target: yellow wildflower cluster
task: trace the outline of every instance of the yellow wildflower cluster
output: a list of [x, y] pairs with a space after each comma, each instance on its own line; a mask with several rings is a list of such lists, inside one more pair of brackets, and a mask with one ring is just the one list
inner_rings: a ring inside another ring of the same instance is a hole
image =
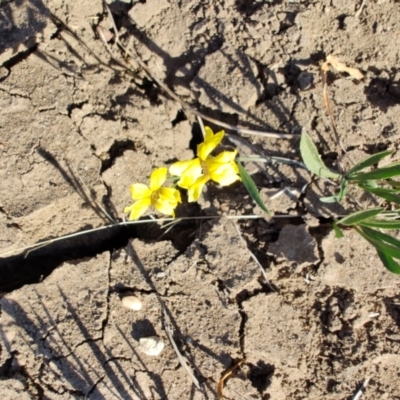
[[[187, 190], [189, 202], [197, 201], [205, 184], [211, 180], [223, 186], [228, 186], [236, 181], [240, 180], [238, 167], [235, 160], [238, 151], [224, 151], [216, 156], [211, 155], [212, 151], [219, 145], [224, 136], [224, 130], [214, 134], [210, 127], [205, 127], [205, 141], [197, 146], [197, 157], [191, 160], [179, 161], [171, 165], [169, 169], [170, 175], [178, 177], [177, 186]], [[152, 173], [150, 177], [150, 187], [139, 183], [133, 184], [130, 188], [131, 196], [135, 203], [123, 210], [129, 214], [129, 220], [135, 220], [141, 217], [148, 207], [152, 206], [164, 215], [168, 215], [175, 216], [174, 211], [176, 207], [181, 201], [180, 193], [177, 189], [163, 186], [167, 178], [167, 168], [157, 168]]]

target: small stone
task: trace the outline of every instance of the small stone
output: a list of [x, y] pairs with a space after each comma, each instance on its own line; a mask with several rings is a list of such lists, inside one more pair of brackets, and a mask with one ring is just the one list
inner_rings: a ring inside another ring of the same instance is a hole
[[221, 211], [226, 213], [227, 212], [229, 211], [229, 205], [226, 203], [222, 203], [220, 206]]
[[307, 90], [311, 88], [313, 84], [313, 76], [311, 73], [303, 71], [303, 72], [300, 73], [298, 77], [298, 82], [301, 90]]
[[152, 337], [145, 338], [141, 338], [139, 341], [139, 347], [142, 352], [150, 356], [158, 356], [162, 351], [164, 347], [164, 342], [159, 338], [155, 336], [150, 336]]
[[10, 71], [6, 68], [2, 66], [0, 66], [0, 79], [6, 78], [9, 75]]
[[132, 310], [137, 311], [141, 309], [142, 307], [142, 303], [140, 299], [135, 296], [130, 295], [128, 296], [124, 296], [122, 299], [122, 304], [123, 306]]

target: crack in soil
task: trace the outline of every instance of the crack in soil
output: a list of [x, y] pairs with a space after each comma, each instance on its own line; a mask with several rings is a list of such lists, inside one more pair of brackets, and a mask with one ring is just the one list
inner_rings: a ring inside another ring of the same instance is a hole
[[[56, 268], [65, 262], [91, 257], [93, 257], [106, 251], [112, 251], [123, 247], [127, 244], [129, 239], [137, 237], [136, 229], [133, 225], [125, 226], [115, 226], [111, 225], [106, 229], [52, 243], [44, 247], [40, 247], [40, 241], [38, 244], [39, 248], [13, 256], [4, 258], [0, 258], [0, 290], [3, 292], [10, 292], [22, 287], [23, 285], [41, 282], [44, 279]], [[31, 267], [35, 264], [35, 268]]]

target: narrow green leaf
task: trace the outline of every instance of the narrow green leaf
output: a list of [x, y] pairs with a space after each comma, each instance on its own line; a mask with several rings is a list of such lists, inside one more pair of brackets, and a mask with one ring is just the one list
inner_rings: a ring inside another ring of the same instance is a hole
[[320, 201], [326, 203], [332, 203], [336, 202], [339, 203], [343, 198], [346, 192], [347, 188], [348, 181], [344, 179], [343, 179], [341, 184], [339, 192], [334, 196], [322, 197], [319, 198]]
[[336, 222], [333, 223], [333, 228], [335, 233], [335, 237], [338, 238], [342, 238], [344, 235], [341, 229], [337, 226]]
[[360, 185], [363, 189], [384, 199], [390, 202], [397, 203], [395, 204], [400, 204], [400, 195], [396, 194], [397, 192], [390, 189], [380, 188], [375, 188], [365, 187], [364, 185]]
[[369, 219], [359, 223], [360, 225], [373, 228], [390, 229], [400, 229], [400, 221], [398, 220], [385, 220], [373, 219]]
[[394, 237], [373, 229], [367, 227], [363, 227], [362, 230], [369, 235], [375, 239], [381, 241], [386, 242], [396, 247], [400, 250], [400, 240]]
[[343, 179], [341, 183], [340, 190], [338, 196], [338, 202], [340, 202], [343, 198], [345, 195], [347, 190], [348, 182], [346, 179]]
[[311, 138], [304, 130], [301, 137], [300, 146], [300, 150], [303, 161], [311, 172], [321, 177], [330, 178], [334, 178], [338, 179], [341, 175], [330, 170], [326, 167], [321, 158], [316, 147]]
[[369, 181], [364, 181], [361, 183], [359, 185], [366, 188], [370, 188], [374, 189], [375, 188], [379, 188], [379, 186], [376, 181], [372, 180], [367, 180]]
[[391, 257], [379, 251], [377, 251], [379, 257], [386, 268], [391, 272], [395, 274], [400, 274], [400, 265]]
[[261, 198], [256, 186], [253, 180], [244, 168], [240, 162], [238, 162], [239, 173], [243, 183], [250, 195], [259, 207], [268, 214], [270, 214], [269, 210], [268, 209]]
[[347, 172], [346, 177], [350, 177], [353, 174], [361, 170], [371, 166], [377, 163], [384, 158], [393, 153], [393, 151], [391, 150], [387, 150], [375, 154], [365, 159], [359, 163], [354, 166]]
[[387, 243], [383, 242], [376, 238], [375, 234], [377, 231], [370, 229], [373, 233], [367, 233], [364, 228], [355, 228], [358, 233], [362, 236], [370, 243], [380, 252], [388, 256], [393, 258], [400, 259], [400, 248], [397, 247]]
[[397, 162], [385, 167], [379, 168], [369, 172], [356, 174], [346, 178], [350, 180], [355, 182], [360, 181], [374, 180], [378, 180], [390, 178], [396, 176], [400, 176], [400, 162]]
[[384, 208], [373, 208], [375, 209], [370, 209], [358, 211], [351, 214], [341, 219], [338, 223], [341, 225], [350, 226], [356, 224], [380, 214], [380, 213], [384, 211]]
[[327, 197], [321, 197], [318, 199], [322, 202], [327, 203], [333, 203], [338, 202], [338, 197], [336, 196], [329, 196]]

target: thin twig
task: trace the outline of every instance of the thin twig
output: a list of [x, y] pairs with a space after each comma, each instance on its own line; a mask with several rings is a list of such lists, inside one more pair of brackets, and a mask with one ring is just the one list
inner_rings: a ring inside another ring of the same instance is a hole
[[159, 222], [178, 222], [181, 220], [216, 219], [220, 218], [235, 219], [259, 219], [264, 217], [257, 215], [245, 215], [243, 216], [210, 216], [188, 217], [182, 217], [178, 219], [170, 217], [168, 218], [161, 218], [149, 220], [128, 221], [124, 221], [82, 231], [71, 234], [69, 234], [37, 243], [12, 250], [0, 254], [0, 257], [2, 257], [15, 253], [31, 249], [35, 249], [63, 240], [68, 239], [90, 233], [107, 229], [129, 225], [141, 224]]
[[[115, 43], [133, 60], [149, 75], [149, 77], [174, 100], [178, 102], [182, 107], [182, 108], [207, 121], [215, 124], [227, 129], [233, 130], [239, 133], [273, 138], [290, 139], [298, 137], [300, 136], [297, 134], [292, 134], [269, 132], [261, 132], [232, 125], [210, 117], [200, 112], [182, 100], [166, 85], [154, 75], [143, 61], [137, 57], [122, 44], [119, 37], [117, 28], [113, 16], [108, 6], [104, 1], [104, 5], [108, 12], [109, 17], [112, 23], [115, 36]], [[111, 57], [115, 60], [115, 56]], [[130, 72], [130, 68], [126, 69]]]
[[[264, 217], [259, 215], [234, 215], [230, 216], [224, 215], [213, 216], [184, 217], [176, 219], [171, 217], [148, 220], [128, 221], [122, 221], [115, 224], [111, 224], [66, 235], [33, 244], [5, 252], [0, 254], [0, 257], [4, 257], [16, 253], [31, 249], [35, 249], [63, 240], [103, 230], [129, 225], [141, 224], [159, 222], [179, 222], [182, 220], [195, 220], [218, 219], [227, 219], [231, 220], [248, 219], [264, 219]], [[297, 215], [276, 215], [271, 217], [272, 219], [285, 218], [298, 218], [303, 216], [299, 214]]]
[[338, 154], [340, 160], [343, 156], [343, 153], [347, 153], [346, 152], [338, 134], [333, 116], [332, 110], [330, 105], [328, 92], [327, 75], [327, 70], [323, 67], [321, 73], [322, 77], [323, 89], [323, 96], [325, 104], [328, 114], [330, 122], [331, 128], [334, 134], [338, 149]]
[[253, 156], [249, 155], [251, 156], [239, 157], [239, 161], [252, 162], [266, 162], [273, 163], [273, 162], [298, 166], [304, 169], [308, 168], [302, 163], [298, 161], [282, 157], [268, 156], [270, 157], [257, 156]]
[[362, 396], [363, 392], [367, 386], [369, 382], [370, 378], [367, 378], [362, 384], [361, 386], [355, 395], [352, 400], [357, 400]]
[[199, 116], [197, 116], [197, 119], [199, 123], [203, 137], [203, 140], [205, 140], [205, 136], [206, 136], [205, 132], [205, 128], [201, 117]]
[[82, 178], [77, 170], [73, 167], [72, 163], [69, 163], [69, 166], [75, 174], [76, 174], [82, 185], [85, 189], [94, 202], [99, 208], [107, 217], [109, 220], [115, 224], [118, 222], [109, 215], [109, 214], [101, 204], [97, 201], [88, 187]]
[[163, 311], [164, 323], [164, 327], [168, 337], [180, 363], [191, 379], [196, 387], [201, 390], [199, 382], [195, 376], [191, 368], [188, 364], [187, 359], [180, 352], [173, 338], [173, 332], [170, 320], [164, 305], [161, 300], [161, 304]]
[[233, 372], [243, 364], [245, 360], [245, 358], [244, 358], [240, 360], [227, 370], [221, 378], [218, 383], [217, 390], [218, 400], [223, 400], [223, 387], [225, 382]]
[[355, 18], [359, 19], [358, 18], [360, 17], [360, 13], [361, 14], [366, 3], [366, 0], [363, 0], [360, 7], [355, 14]]

